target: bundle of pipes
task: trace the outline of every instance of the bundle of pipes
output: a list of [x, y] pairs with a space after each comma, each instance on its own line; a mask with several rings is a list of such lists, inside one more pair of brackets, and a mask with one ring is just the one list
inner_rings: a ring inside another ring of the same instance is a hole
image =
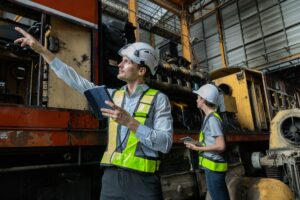
[[171, 57], [167, 59], [161, 60], [156, 76], [151, 78], [150, 83], [155, 85], [159, 88], [165, 90], [192, 92], [192, 90], [197, 90], [199, 87], [207, 82], [208, 77], [207, 75], [208, 73], [198, 67], [191, 69], [189, 67], [190, 63], [186, 62], [182, 62], [183, 58], [179, 56], [178, 58]]

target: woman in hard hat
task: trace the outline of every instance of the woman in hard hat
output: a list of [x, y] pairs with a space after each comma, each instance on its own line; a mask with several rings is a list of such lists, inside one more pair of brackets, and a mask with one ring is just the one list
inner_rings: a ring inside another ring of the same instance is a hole
[[229, 200], [229, 195], [225, 181], [225, 177], [228, 166], [223, 154], [226, 146], [222, 130], [222, 120], [216, 111], [217, 107], [219, 93], [217, 88], [212, 84], [205, 84], [198, 90], [193, 92], [198, 95], [197, 102], [197, 107], [201, 109], [205, 114], [205, 118], [202, 127], [200, 131], [199, 139], [200, 145], [196, 145], [189, 142], [185, 142], [186, 147], [192, 150], [199, 151], [199, 165], [205, 172], [206, 182], [208, 190], [212, 199], [213, 200]]

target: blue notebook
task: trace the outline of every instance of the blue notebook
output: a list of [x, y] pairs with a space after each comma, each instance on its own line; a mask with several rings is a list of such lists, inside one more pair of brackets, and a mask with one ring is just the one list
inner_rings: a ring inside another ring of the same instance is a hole
[[113, 109], [113, 108], [106, 104], [105, 101], [109, 101], [113, 102], [111, 97], [105, 85], [100, 85], [102, 86], [97, 86], [93, 88], [89, 89], [88, 88], [85, 92], [84, 90], [84, 94], [88, 101], [90, 106], [91, 106], [92, 110], [96, 117], [100, 120], [102, 120], [104, 116], [102, 114], [100, 109], [102, 108]]

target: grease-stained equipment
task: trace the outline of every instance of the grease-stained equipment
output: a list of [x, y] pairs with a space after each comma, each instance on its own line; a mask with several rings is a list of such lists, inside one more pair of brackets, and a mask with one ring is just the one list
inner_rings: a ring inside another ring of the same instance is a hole
[[[288, 183], [288, 184], [295, 194], [296, 199], [300, 199], [300, 134], [300, 109], [291, 109], [278, 112], [271, 122], [270, 149], [266, 151], [266, 155], [260, 152], [256, 152], [252, 154], [252, 163], [254, 167], [259, 168], [265, 167], [266, 170], [274, 168], [278, 168], [283, 169], [284, 174], [280, 175], [276, 175], [284, 181]], [[279, 169], [276, 174], [280, 173]]]

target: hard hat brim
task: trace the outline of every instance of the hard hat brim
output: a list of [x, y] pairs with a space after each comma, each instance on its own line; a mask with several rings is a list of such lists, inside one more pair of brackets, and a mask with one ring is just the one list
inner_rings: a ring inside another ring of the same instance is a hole
[[133, 49], [132, 49], [131, 44], [129, 44], [125, 46], [119, 50], [118, 54], [123, 57], [124, 56], [128, 57], [130, 60], [137, 64], [139, 64], [139, 60], [137, 57], [133, 56], [133, 53], [131, 52], [135, 50]]

